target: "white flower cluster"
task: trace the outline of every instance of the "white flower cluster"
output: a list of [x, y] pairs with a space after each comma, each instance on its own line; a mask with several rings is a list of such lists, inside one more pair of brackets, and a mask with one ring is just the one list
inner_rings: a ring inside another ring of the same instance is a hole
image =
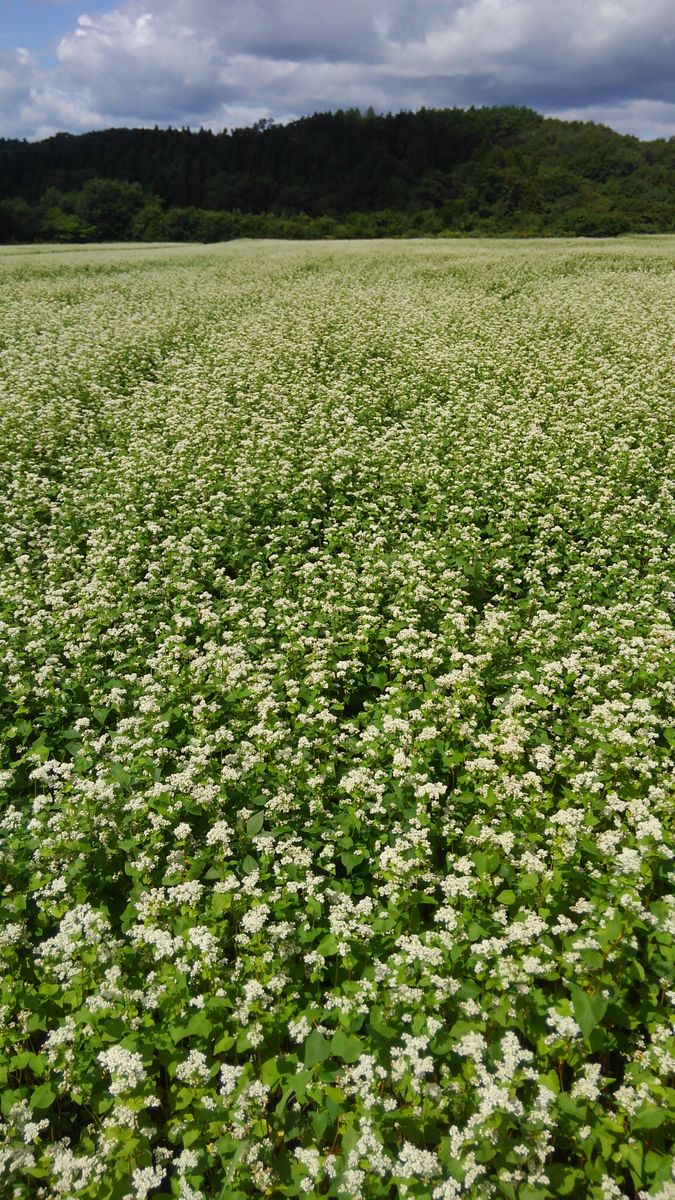
[[136, 1052], [124, 1048], [118, 1045], [98, 1054], [98, 1060], [111, 1077], [110, 1091], [113, 1096], [117, 1096], [133, 1090], [147, 1078], [142, 1056]]

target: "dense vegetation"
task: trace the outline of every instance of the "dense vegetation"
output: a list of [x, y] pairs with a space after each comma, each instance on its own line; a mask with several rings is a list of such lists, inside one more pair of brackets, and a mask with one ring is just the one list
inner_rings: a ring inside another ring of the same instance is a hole
[[166, 240], [212, 241], [241, 236], [308, 237], [359, 237], [465, 233], [498, 233], [588, 235], [667, 231], [675, 228], [675, 139], [644, 143], [595, 124], [547, 119], [527, 108], [428, 110], [384, 116], [353, 110], [319, 114], [280, 127], [263, 121], [253, 128], [220, 133], [180, 130], [116, 129], [76, 136], [61, 134], [38, 143], [0, 140], [0, 241]]
[[672, 531], [674, 238], [602, 243], [436, 242], [4, 251], [0, 254], [0, 664], [0, 864], [3, 876], [0, 996], [0, 1194], [10, 1200], [233, 1200], [334, 1196], [340, 1200], [673, 1200], [673, 743]]

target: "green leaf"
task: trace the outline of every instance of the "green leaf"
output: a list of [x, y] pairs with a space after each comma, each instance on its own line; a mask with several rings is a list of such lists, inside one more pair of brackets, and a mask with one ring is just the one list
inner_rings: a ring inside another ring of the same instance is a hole
[[53, 1090], [49, 1084], [43, 1084], [33, 1092], [30, 1101], [31, 1108], [41, 1110], [49, 1108], [56, 1098], [57, 1093]]
[[[494, 852], [489, 854], [480, 850], [474, 852], [471, 856], [479, 876], [491, 876], [497, 869], [500, 862], [500, 856]], [[478, 826], [475, 831], [478, 832]]]
[[274, 1087], [280, 1078], [280, 1076], [276, 1058], [268, 1058], [262, 1065], [260, 1074], [263, 1083], [270, 1088]]
[[242, 1139], [237, 1146], [232, 1156], [228, 1161], [225, 1172], [225, 1183], [219, 1194], [219, 1200], [231, 1200], [233, 1193], [230, 1187], [230, 1182], [234, 1176], [237, 1166], [249, 1148], [251, 1141]]
[[642, 1129], [646, 1130], [658, 1128], [666, 1121], [666, 1110], [655, 1105], [643, 1105], [632, 1123], [633, 1130]]
[[630, 1169], [634, 1182], [639, 1188], [644, 1180], [644, 1146], [640, 1145], [633, 1145], [623, 1144], [619, 1146], [619, 1153], [623, 1161]]
[[349, 874], [362, 860], [362, 858], [348, 851], [344, 851], [340, 856], [341, 861]]
[[337, 940], [334, 935], [328, 934], [320, 941], [316, 949], [316, 952], [323, 957], [328, 957], [337, 954], [338, 950], [338, 945]]
[[299, 1070], [293, 1077], [283, 1090], [282, 1096], [277, 1109], [278, 1112], [283, 1111], [288, 1100], [291, 1095], [295, 1095], [300, 1102], [304, 1101], [307, 1086], [313, 1078], [311, 1070]]
[[518, 878], [517, 885], [519, 891], [524, 892], [535, 890], [539, 886], [540, 880], [540, 876], [536, 873], [528, 873]]
[[573, 1097], [568, 1092], [561, 1092], [558, 1096], [557, 1102], [559, 1110], [580, 1121], [581, 1121], [584, 1115], [585, 1111], [581, 1100]]
[[583, 948], [580, 952], [580, 957], [584, 964], [593, 971], [600, 971], [604, 962], [604, 957], [599, 951], [592, 948]]
[[395, 1026], [391, 1025], [387, 1022], [381, 1009], [375, 1008], [371, 1010], [369, 1022], [369, 1027], [372, 1032], [388, 1041], [390, 1041], [397, 1037], [397, 1030]]
[[29, 1067], [32, 1055], [32, 1051], [21, 1051], [21, 1052], [13, 1056], [9, 1063], [11, 1071], [21, 1071]]
[[324, 1103], [326, 1111], [331, 1121], [336, 1121], [342, 1110], [343, 1094], [339, 1089], [328, 1086], [323, 1088]]
[[212, 898], [212, 912], [214, 916], [218, 916], [227, 911], [231, 908], [232, 901], [232, 897], [231, 893], [215, 893]]
[[311, 1117], [311, 1121], [314, 1137], [317, 1142], [321, 1142], [322, 1139], [330, 1120], [329, 1115], [327, 1111], [317, 1111]]
[[304, 1058], [305, 1066], [310, 1067], [323, 1061], [331, 1055], [331, 1045], [319, 1030], [314, 1029], [305, 1042], [305, 1049]]
[[499, 904], [510, 905], [516, 901], [516, 896], [514, 892], [508, 889], [505, 889], [498, 894], [496, 898]]
[[584, 1037], [588, 1040], [593, 1031], [603, 1018], [608, 1006], [608, 1001], [599, 995], [589, 995], [575, 985], [571, 985], [571, 993], [575, 1016]]
[[556, 1071], [552, 1070], [545, 1074], [540, 1075], [538, 1082], [556, 1095], [560, 1092], [560, 1084]]
[[185, 1028], [185, 1032], [184, 1036], [197, 1036], [208, 1037], [211, 1032], [212, 1027], [211, 1023], [203, 1013], [199, 1012], [192, 1017]]
[[358, 1037], [346, 1035], [343, 1031], [337, 1031], [333, 1037], [331, 1044], [332, 1053], [337, 1057], [348, 1063], [353, 1063], [360, 1057], [364, 1049], [364, 1044]]
[[546, 1171], [549, 1176], [550, 1183], [554, 1190], [555, 1196], [566, 1196], [570, 1194], [583, 1183], [583, 1175], [577, 1170], [558, 1163], [552, 1163], [547, 1165]]
[[264, 823], [264, 810], [259, 810], [250, 817], [247, 822], [246, 827], [247, 834], [250, 836], [256, 836], [260, 831]]
[[672, 1175], [672, 1154], [661, 1154], [651, 1150], [645, 1154], [644, 1165], [645, 1176], [649, 1181], [652, 1188], [658, 1183], [671, 1179]]
[[231, 1048], [235, 1040], [234, 1036], [226, 1034], [213, 1046], [213, 1054], [218, 1054], [226, 1052]]

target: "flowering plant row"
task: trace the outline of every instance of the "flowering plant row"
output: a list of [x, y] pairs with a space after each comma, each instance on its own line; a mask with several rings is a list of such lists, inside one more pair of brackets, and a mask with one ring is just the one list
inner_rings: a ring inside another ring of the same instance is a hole
[[0, 566], [2, 919], [0, 1193], [18, 1200], [195, 1200], [325, 1196], [350, 1200], [672, 1199], [673, 1027], [672, 636], [672, 239], [601, 243], [230, 244], [223, 247], [0, 252], [1, 561]]

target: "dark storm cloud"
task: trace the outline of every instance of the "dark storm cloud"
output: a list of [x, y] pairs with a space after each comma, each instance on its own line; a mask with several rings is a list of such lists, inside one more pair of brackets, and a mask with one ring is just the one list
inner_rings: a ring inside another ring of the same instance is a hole
[[85, 18], [59, 41], [57, 67], [50, 71], [31, 63], [13, 63], [4, 83], [19, 122], [37, 129], [62, 126], [62, 114], [69, 111], [75, 128], [114, 123], [176, 123], [234, 125], [263, 116], [286, 118], [329, 108], [371, 105], [383, 111], [424, 105], [525, 104], [545, 112], [590, 117], [647, 136], [675, 133], [675, 7], [670, 0], [607, 0], [601, 3], [574, 0], [420, 0], [414, 5], [405, 0], [228, 0], [132, 0]]

